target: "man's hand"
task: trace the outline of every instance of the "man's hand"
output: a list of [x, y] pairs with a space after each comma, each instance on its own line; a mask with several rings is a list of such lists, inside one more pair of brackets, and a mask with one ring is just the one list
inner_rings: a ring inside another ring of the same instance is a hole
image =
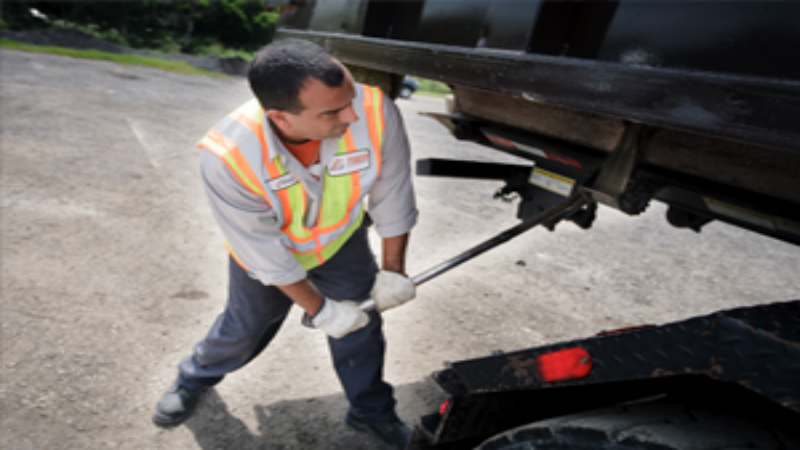
[[347, 301], [338, 302], [326, 298], [322, 307], [312, 319], [312, 323], [314, 327], [322, 330], [327, 334], [335, 339], [339, 339], [350, 333], [366, 326], [370, 320], [366, 313], [361, 310], [355, 302]]
[[371, 292], [371, 297], [375, 303], [376, 309], [380, 312], [399, 306], [415, 298], [415, 286], [412, 280], [401, 274], [394, 272], [383, 270], [378, 273], [373, 289]]

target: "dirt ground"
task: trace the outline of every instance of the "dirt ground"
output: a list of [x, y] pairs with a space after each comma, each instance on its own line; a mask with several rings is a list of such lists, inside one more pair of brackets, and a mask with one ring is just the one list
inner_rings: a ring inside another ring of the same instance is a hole
[[[198, 181], [196, 141], [216, 120], [250, 96], [244, 79], [221, 80], [54, 56], [2, 51], [0, 80], [2, 117], [2, 324], [1, 436], [3, 449], [372, 449], [374, 444], [346, 428], [342, 421], [346, 403], [331, 365], [322, 333], [303, 328], [296, 308], [271, 346], [247, 367], [229, 376], [204, 399], [196, 415], [182, 426], [166, 431], [151, 425], [152, 406], [176, 375], [176, 364], [204, 334], [222, 308], [226, 290], [226, 253]], [[800, 254], [796, 247], [722, 224], [711, 224], [700, 234], [672, 228], [662, 219], [666, 208], [657, 204], [637, 219], [603, 208], [594, 228], [587, 232], [565, 223], [553, 233], [539, 228], [421, 287], [416, 301], [385, 316], [388, 351], [386, 378], [396, 386], [399, 413], [409, 424], [438, 406], [441, 396], [427, 375], [451, 361], [590, 335], [604, 330], [647, 323], [659, 324], [725, 308], [798, 298], [800, 290]], [[515, 206], [490, 199], [499, 183], [419, 177], [416, 181], [420, 219], [412, 235], [408, 271], [416, 274], [515, 224]], [[440, 125], [416, 113], [443, 109], [442, 100], [418, 97], [398, 102], [406, 120], [415, 158], [433, 157], [504, 161], [515, 160], [473, 145], [457, 143]]]

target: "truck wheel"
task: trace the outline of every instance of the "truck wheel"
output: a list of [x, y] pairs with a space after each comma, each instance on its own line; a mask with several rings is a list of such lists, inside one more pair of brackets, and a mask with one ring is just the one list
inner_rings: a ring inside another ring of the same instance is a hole
[[406, 87], [402, 87], [399, 94], [400, 98], [407, 99], [411, 97], [413, 92], [410, 88]]
[[599, 410], [551, 419], [527, 425], [508, 431], [489, 439], [479, 446], [476, 450], [598, 450], [683, 450], [756, 448], [761, 449], [783, 449], [800, 448], [800, 438], [795, 434], [791, 436], [779, 430], [770, 430], [745, 420], [683, 405], [659, 403], [643, 403]]

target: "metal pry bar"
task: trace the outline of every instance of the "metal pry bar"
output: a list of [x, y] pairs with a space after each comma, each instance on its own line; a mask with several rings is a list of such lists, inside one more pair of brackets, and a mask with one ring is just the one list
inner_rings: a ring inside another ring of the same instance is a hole
[[[592, 202], [584, 192], [580, 191], [564, 201], [518, 224], [446, 261], [439, 264], [411, 278], [415, 285], [418, 286], [458, 266], [467, 261], [512, 239], [517, 236], [542, 223], [553, 221], [569, 215]], [[375, 308], [375, 301], [370, 299], [358, 305], [362, 311], [368, 311]]]

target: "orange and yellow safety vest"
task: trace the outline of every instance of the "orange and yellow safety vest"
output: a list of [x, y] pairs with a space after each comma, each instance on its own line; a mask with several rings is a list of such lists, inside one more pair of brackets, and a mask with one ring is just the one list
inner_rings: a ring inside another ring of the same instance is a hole
[[[338, 141], [338, 149], [323, 172], [323, 192], [316, 224], [311, 227], [306, 227], [307, 199], [306, 190], [296, 177], [285, 169], [276, 152], [271, 159], [267, 136], [269, 125], [263, 109], [255, 99], [244, 104], [217, 123], [198, 144], [221, 158], [234, 176], [250, 191], [262, 197], [277, 214], [278, 223], [286, 238], [284, 242], [305, 269], [309, 270], [327, 261], [338, 251], [361, 224], [364, 216], [363, 200], [378, 178], [381, 166], [381, 152], [384, 128], [383, 95], [379, 88], [357, 84], [357, 94], [353, 104], [359, 118]], [[233, 248], [227, 246], [231, 254], [243, 268], [247, 269], [237, 257]]]

